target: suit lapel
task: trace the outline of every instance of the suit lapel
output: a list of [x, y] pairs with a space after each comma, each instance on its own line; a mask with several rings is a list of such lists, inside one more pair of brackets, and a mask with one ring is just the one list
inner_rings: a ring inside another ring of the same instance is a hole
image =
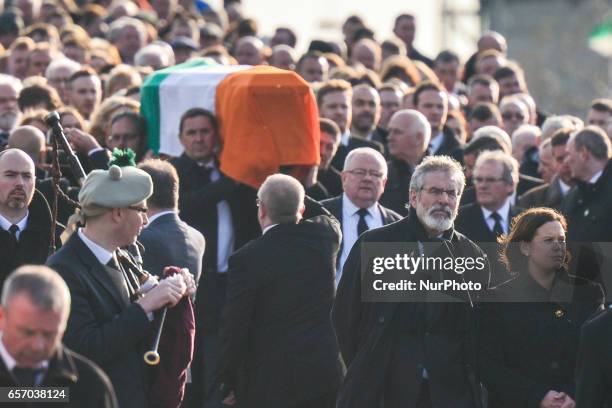
[[101, 264], [84, 242], [80, 238], [75, 232], [67, 245], [72, 243], [74, 246], [77, 254], [86, 268], [83, 268], [83, 272], [105, 289], [113, 299], [119, 308], [123, 309], [125, 305], [121, 295], [105, 268], [107, 267]]

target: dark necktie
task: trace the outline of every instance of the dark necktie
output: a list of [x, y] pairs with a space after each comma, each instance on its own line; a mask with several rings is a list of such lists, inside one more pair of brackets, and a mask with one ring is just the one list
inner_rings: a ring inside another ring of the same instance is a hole
[[37, 377], [42, 371], [42, 369], [37, 369], [27, 368], [15, 366], [12, 371], [20, 386], [31, 387], [36, 385], [36, 381]]
[[495, 223], [493, 228], [493, 232], [497, 238], [502, 235], [503, 235], [504, 231], [501, 222], [501, 217], [497, 212], [493, 212], [490, 217], [494, 219]]
[[129, 300], [130, 293], [128, 287], [124, 274], [115, 256], [114, 255], [106, 265], [110, 275], [111, 279], [121, 294], [124, 300]]
[[14, 225], [11, 225], [8, 231], [9, 231], [15, 243], [17, 243], [18, 242], [17, 233], [19, 231], [19, 227], [17, 225], [13, 224]]
[[357, 226], [357, 232], [358, 236], [359, 236], [369, 229], [369, 228], [365, 220], [365, 218], [368, 213], [367, 209], [361, 209], [357, 211], [358, 216], [359, 214], [359, 220]]

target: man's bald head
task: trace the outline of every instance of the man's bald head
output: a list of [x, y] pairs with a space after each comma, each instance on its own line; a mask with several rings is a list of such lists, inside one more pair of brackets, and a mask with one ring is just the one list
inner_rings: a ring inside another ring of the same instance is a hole
[[0, 213], [8, 219], [21, 219], [25, 213], [32, 199], [34, 193], [35, 173], [34, 161], [26, 153], [18, 149], [10, 148], [0, 153]]
[[425, 154], [428, 147], [431, 136], [431, 128], [427, 119], [423, 114], [415, 110], [405, 109], [397, 111], [391, 118], [388, 127], [389, 134], [388, 139], [389, 154], [393, 157], [404, 160], [412, 166], [416, 166]]
[[478, 51], [481, 52], [490, 49], [496, 49], [506, 55], [507, 49], [507, 43], [505, 37], [501, 34], [497, 32], [493, 31], [485, 31], [481, 36], [477, 43]]
[[265, 44], [256, 37], [250, 36], [246, 36], [239, 39], [236, 45], [235, 52], [235, 56], [240, 65], [259, 65], [265, 63], [264, 50]]
[[18, 149], [25, 152], [32, 159], [35, 164], [38, 164], [41, 157], [41, 153], [45, 151], [46, 145], [45, 136], [40, 129], [29, 125], [21, 126], [15, 129], [10, 133], [7, 146], [10, 148]]

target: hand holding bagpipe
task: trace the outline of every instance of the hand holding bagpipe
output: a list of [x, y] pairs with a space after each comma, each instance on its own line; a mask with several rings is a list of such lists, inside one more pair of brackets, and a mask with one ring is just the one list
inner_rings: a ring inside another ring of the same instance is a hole
[[161, 312], [158, 326], [151, 349], [144, 354], [144, 359], [147, 364], [154, 365], [158, 364], [160, 359], [159, 355], [157, 351], [168, 307], [174, 307], [184, 296], [191, 297], [195, 294], [196, 286], [193, 277], [186, 268], [180, 269], [176, 267], [165, 267], [164, 272], [165, 277], [161, 282], [146, 293], [138, 302], [142, 306], [146, 313], [161, 309]]

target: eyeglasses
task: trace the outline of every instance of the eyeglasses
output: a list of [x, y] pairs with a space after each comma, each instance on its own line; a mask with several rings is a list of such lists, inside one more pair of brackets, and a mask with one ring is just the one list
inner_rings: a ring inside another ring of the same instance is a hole
[[472, 179], [473, 183], [478, 184], [489, 183], [489, 184], [500, 181], [504, 181], [504, 179], [503, 178], [485, 177], [473, 177]]
[[445, 192], [450, 199], [456, 199], [458, 195], [457, 191], [453, 190], [446, 190], [435, 187], [432, 187], [427, 189], [422, 187], [420, 191], [424, 191], [433, 196], [438, 197], [442, 197]]
[[355, 169], [351, 170], [346, 170], [346, 172], [351, 174], [355, 176], [355, 177], [362, 178], [366, 177], [366, 175], [370, 175], [373, 178], [378, 179], [382, 179], [384, 175], [384, 174], [378, 171], [373, 170], [359, 169]]
[[129, 206], [126, 208], [143, 213], [147, 213], [148, 209], [147, 207], [145, 207]]
[[515, 112], [506, 112], [501, 115], [504, 120], [510, 120], [514, 118], [518, 119], [519, 120], [524, 120], [525, 116], [521, 113], [519, 112], [513, 113]]

